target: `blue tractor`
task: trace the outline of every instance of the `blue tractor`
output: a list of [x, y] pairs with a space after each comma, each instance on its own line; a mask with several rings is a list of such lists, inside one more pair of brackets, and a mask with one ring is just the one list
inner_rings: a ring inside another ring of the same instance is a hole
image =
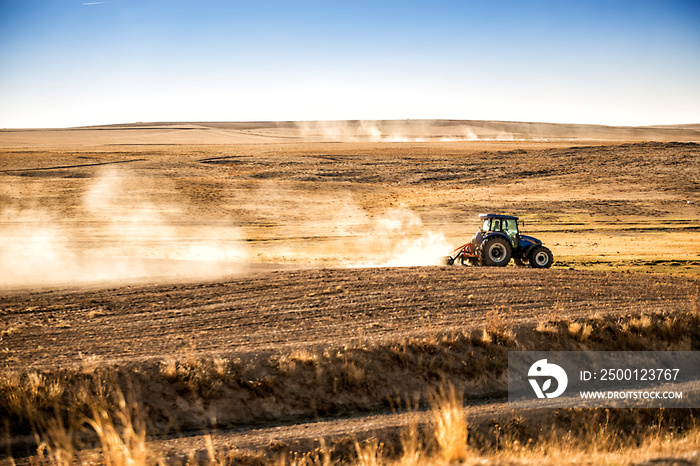
[[482, 225], [470, 242], [454, 250], [452, 254], [447, 257], [447, 265], [458, 264], [469, 265], [505, 266], [513, 259], [516, 266], [530, 266], [534, 268], [550, 268], [553, 262], [553, 256], [550, 250], [542, 245], [542, 241], [530, 236], [520, 234], [518, 227], [518, 217], [508, 215], [492, 214], [480, 214], [479, 218], [483, 221]]

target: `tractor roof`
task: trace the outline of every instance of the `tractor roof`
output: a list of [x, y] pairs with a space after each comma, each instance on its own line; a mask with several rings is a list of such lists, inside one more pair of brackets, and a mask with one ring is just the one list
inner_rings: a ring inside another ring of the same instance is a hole
[[507, 215], [498, 214], [494, 214], [490, 213], [491, 214], [479, 214], [479, 218], [484, 219], [493, 219], [493, 218], [497, 219], [518, 220], [518, 217]]

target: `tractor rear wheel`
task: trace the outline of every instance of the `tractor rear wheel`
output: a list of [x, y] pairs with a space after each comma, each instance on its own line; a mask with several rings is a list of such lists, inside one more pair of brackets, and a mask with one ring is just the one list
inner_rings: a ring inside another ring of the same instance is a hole
[[553, 256], [550, 250], [546, 247], [540, 246], [533, 250], [530, 256], [529, 261], [531, 267], [536, 268], [550, 268], [553, 262]]
[[512, 252], [510, 244], [505, 238], [499, 237], [495, 237], [486, 240], [482, 247], [482, 261], [485, 265], [492, 266], [506, 266], [510, 260]]

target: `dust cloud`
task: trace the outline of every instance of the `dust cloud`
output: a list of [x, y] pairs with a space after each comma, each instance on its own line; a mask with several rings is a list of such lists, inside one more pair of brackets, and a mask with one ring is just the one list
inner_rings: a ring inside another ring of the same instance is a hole
[[[0, 211], [0, 287], [74, 284], [138, 279], [211, 277], [239, 271], [247, 261], [248, 254], [240, 230], [231, 224], [202, 225], [188, 219], [176, 195], [166, 189], [163, 195], [169, 202], [151, 199], [144, 188], [126, 171], [111, 170], [102, 172], [91, 181], [81, 199], [67, 212], [41, 205], [31, 200], [7, 205]], [[3, 199], [8, 199], [12, 186], [5, 186]]]
[[378, 267], [443, 265], [445, 257], [454, 249], [441, 231], [433, 231], [425, 225], [419, 213], [404, 205], [392, 206], [390, 202], [375, 199], [363, 202], [363, 196], [346, 189], [326, 190], [317, 193], [302, 192], [272, 183], [266, 183], [255, 189], [237, 193], [240, 208], [251, 219], [261, 226], [248, 228], [254, 260], [273, 261], [278, 263], [336, 267]]
[[426, 231], [420, 216], [406, 207], [394, 208], [372, 219], [367, 219], [366, 224], [369, 231], [360, 239], [361, 247], [365, 253], [363, 258], [356, 262], [350, 261], [347, 266], [354, 267], [400, 267], [442, 265], [445, 257], [451, 248], [443, 234], [438, 232]]
[[[317, 139], [331, 141], [356, 142], [425, 142], [426, 138], [419, 133], [426, 133], [414, 125], [410, 128], [399, 124], [394, 124], [389, 127], [385, 123], [378, 121], [362, 120], [358, 121], [324, 121], [300, 122], [296, 123], [302, 137], [306, 139]], [[419, 135], [410, 134], [414, 132]]]
[[492, 125], [473, 126], [465, 124], [438, 124], [428, 120], [382, 121], [358, 120], [356, 121], [308, 121], [295, 123], [301, 137], [307, 140], [337, 142], [378, 142], [395, 143], [497, 141], [548, 141], [537, 135], [541, 132], [535, 127], [529, 127], [527, 132], [513, 133]]
[[[178, 191], [169, 177], [147, 178], [123, 168], [99, 171], [71, 199], [44, 203], [47, 190], [46, 181], [38, 181], [34, 188], [17, 194], [10, 182], [0, 189], [0, 288], [84, 284], [98, 282], [180, 280], [215, 278], [242, 272], [253, 267], [282, 265], [348, 267], [378, 267], [439, 265], [452, 248], [441, 232], [429, 231], [418, 214], [406, 206], [364, 209], [351, 192], [341, 190], [308, 195], [269, 183], [259, 189], [238, 189], [225, 200], [208, 208], [227, 214], [202, 218], [202, 205], [188, 205], [189, 199]], [[236, 203], [237, 214], [229, 207]]]

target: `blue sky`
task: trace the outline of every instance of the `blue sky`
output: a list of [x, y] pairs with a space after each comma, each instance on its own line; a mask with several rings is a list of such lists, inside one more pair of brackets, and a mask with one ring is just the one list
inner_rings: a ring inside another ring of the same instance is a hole
[[57, 127], [142, 121], [213, 121], [441, 118], [635, 125], [700, 123], [700, 2], [690, 1], [400, 1], [335, 1], [109, 0], [105, 2], [56, 0], [0, 0], [0, 127]]

